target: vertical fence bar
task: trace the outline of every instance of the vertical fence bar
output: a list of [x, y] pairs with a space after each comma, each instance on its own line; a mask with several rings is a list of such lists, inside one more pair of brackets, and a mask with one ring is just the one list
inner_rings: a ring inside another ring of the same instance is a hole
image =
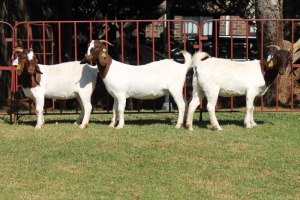
[[[276, 92], [275, 90], [276, 98], [276, 111], [278, 111], [279, 105], [279, 95], [278, 90], [279, 82], [279, 78], [277, 75], [276, 80], [276, 90], [275, 88]], [[279, 20], [276, 20], [276, 44], [279, 45], [279, 41], [280, 29], [279, 30], [280, 26], [279, 28], [280, 25]]]
[[[262, 61], [264, 57], [262, 56], [264, 56], [263, 49], [264, 43], [263, 45], [264, 38], [262, 33], [264, 32], [264, 22], [263, 20], [259, 21], [261, 22], [261, 35], [260, 42], [261, 40], [260, 45], [260, 58]], [[265, 110], [264, 109], [264, 99], [262, 95], [261, 97], [261, 111]]]
[[43, 22], [42, 25], [42, 33], [43, 37], [42, 35], [43, 39], [43, 42], [42, 40], [43, 46], [43, 56], [44, 64], [48, 64], [46, 62], [47, 58], [46, 60], [46, 33], [45, 26], [45, 22]]
[[120, 32], [121, 30], [120, 36], [121, 34], [120, 38], [121, 36], [121, 62], [124, 63], [124, 23], [122, 20], [121, 24], [120, 28], [121, 26]]
[[61, 63], [62, 61], [62, 57], [61, 53], [62, 55], [61, 48], [61, 22], [58, 22], [58, 48], [57, 46], [58, 50], [58, 62]]
[[246, 60], [249, 60], [249, 21], [247, 20], [245, 20], [246, 26], [246, 39], [245, 37], [246, 41], [245, 40], [246, 43]]
[[[234, 23], [231, 23], [236, 21], [237, 20], [233, 20], [232, 22], [231, 20], [229, 27], [230, 25], [230, 57], [232, 61], [234, 58], [234, 50], [233, 46], [234, 42], [233, 37], [233, 28], [232, 24]], [[233, 99], [235, 98], [231, 97], [230, 98], [230, 108], [232, 112], [233, 110], [233, 106], [234, 102]]]
[[89, 41], [90, 41], [94, 38], [92, 37], [93, 27], [92, 22], [89, 22]]
[[[291, 74], [291, 111], [295, 110], [294, 109], [294, 76], [295, 75]], [[292, 20], [291, 23], [292, 23], [291, 30], [291, 51], [293, 54], [294, 43], [295, 39], [294, 38], [294, 33], [295, 27], [294, 20]], [[290, 66], [291, 70], [292, 70], [294, 66], [293, 65], [293, 57], [292, 59], [292, 63], [290, 63]]]
[[77, 23], [75, 22], [73, 23], [74, 27], [74, 59], [77, 60]]

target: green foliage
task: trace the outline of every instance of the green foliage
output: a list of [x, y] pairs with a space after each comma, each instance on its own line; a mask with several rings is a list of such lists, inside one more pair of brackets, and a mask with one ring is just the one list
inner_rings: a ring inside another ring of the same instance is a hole
[[[204, 122], [200, 124], [196, 119], [193, 133], [184, 128], [175, 130], [177, 113], [159, 114], [125, 114], [126, 127], [121, 130], [112, 129], [107, 127], [111, 115], [92, 115], [89, 127], [83, 130], [72, 124], [77, 116], [69, 115], [61, 116], [53, 115], [45, 117], [46, 123], [42, 130], [34, 130], [35, 116], [22, 117], [19, 125], [9, 125], [5, 119], [0, 119], [0, 199], [7, 199], [296, 199], [300, 199], [299, 178], [300, 155], [299, 113], [254, 113], [259, 127], [251, 129], [243, 128], [243, 121], [244, 113], [217, 113], [219, 121], [224, 130], [220, 132], [213, 132], [209, 123], [207, 112], [203, 115]], [[197, 113], [195, 119], [200, 118]]]

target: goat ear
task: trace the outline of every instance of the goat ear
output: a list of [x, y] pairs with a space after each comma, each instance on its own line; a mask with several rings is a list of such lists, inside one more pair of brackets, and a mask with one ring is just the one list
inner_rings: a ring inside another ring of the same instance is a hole
[[39, 65], [36, 65], [36, 72], [40, 74], [43, 74], [40, 69]]

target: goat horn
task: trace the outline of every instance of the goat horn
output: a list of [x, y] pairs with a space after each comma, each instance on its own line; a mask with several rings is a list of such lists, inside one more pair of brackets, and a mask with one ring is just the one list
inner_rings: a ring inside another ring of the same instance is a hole
[[24, 50], [22, 48], [18, 47], [16, 47], [13, 52], [12, 56], [12, 60], [13, 59], [16, 52], [22, 52]]
[[300, 51], [299, 51], [293, 54], [293, 63], [294, 63], [300, 59]]
[[270, 45], [266, 47], [273, 47], [277, 49], [278, 51], [282, 49], [277, 45]]
[[103, 42], [108, 44], [112, 46], [115, 46], [109, 42], [105, 40], [100, 40], [101, 43], [103, 43]]
[[289, 51], [291, 51], [291, 49], [292, 45], [290, 41], [284, 40], [282, 40], [282, 49]]
[[293, 44], [293, 54], [295, 54], [300, 48], [300, 39], [299, 37], [298, 41]]

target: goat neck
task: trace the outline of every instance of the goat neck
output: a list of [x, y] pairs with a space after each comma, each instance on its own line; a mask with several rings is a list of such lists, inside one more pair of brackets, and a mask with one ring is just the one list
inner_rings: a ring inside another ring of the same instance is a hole
[[87, 56], [88, 60], [96, 61], [99, 72], [103, 79], [105, 78], [108, 72], [112, 62], [112, 59], [108, 53], [108, 51], [105, 43], [104, 45], [102, 40], [93, 40], [90, 44], [89, 46], [88, 53], [89, 56]]
[[[112, 62], [112, 58], [107, 54], [105, 58], [102, 57], [102, 55], [99, 55], [99, 59], [97, 61], [97, 66], [100, 74], [103, 79], [105, 78], [110, 68]], [[103, 58], [100, 58], [101, 57]]]
[[268, 86], [271, 85], [278, 75], [279, 73], [277, 68], [273, 68], [273, 69], [266, 70], [264, 75], [264, 79], [267, 87]]
[[19, 75], [20, 79], [20, 82], [23, 88], [33, 88], [39, 85], [41, 78], [41, 74], [37, 73], [31, 74], [33, 75], [23, 73]]

